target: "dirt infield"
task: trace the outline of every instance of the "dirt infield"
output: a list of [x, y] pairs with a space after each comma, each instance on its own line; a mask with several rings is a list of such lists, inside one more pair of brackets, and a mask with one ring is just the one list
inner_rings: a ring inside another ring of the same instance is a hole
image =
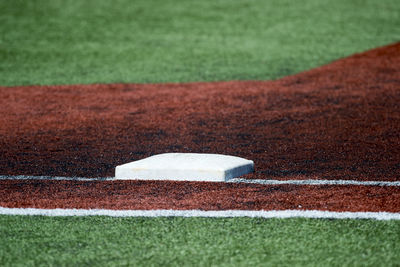
[[[114, 176], [114, 166], [158, 153], [171, 152], [196, 152], [229, 154], [251, 159], [255, 162], [256, 172], [245, 177], [251, 179], [342, 179], [395, 181], [400, 179], [400, 43], [339, 60], [326, 66], [275, 81], [240, 81], [208, 83], [162, 84], [134, 84], [0, 87], [0, 175], [35, 175], [95, 177]], [[244, 191], [248, 190], [262, 199], [263, 193], [254, 193], [256, 186], [246, 184]], [[10, 196], [17, 197], [19, 190], [15, 188], [6, 192], [13, 192]], [[225, 204], [242, 209], [245, 202], [238, 204]], [[2, 182], [2, 191], [6, 185], [12, 187], [13, 182]], [[35, 187], [35, 182], [24, 182], [28, 188]], [[290, 190], [291, 186], [278, 186], [279, 190]], [[398, 189], [390, 189], [388, 194], [398, 194]], [[56, 182], [57, 186], [63, 186], [63, 182]], [[193, 205], [189, 203], [177, 208]], [[334, 186], [328, 190], [336, 191]], [[23, 196], [29, 191], [24, 189]], [[389, 205], [388, 210], [395, 209]]]
[[147, 181], [72, 181], [0, 180], [0, 207], [17, 208], [40, 208], [51, 209], [58, 208], [131, 210], [140, 209], [172, 209], [185, 210], [189, 209], [212, 210], [283, 210], [287, 209], [300, 210], [353, 211], [373, 211], [400, 212], [400, 187], [358, 186], [312, 186], [284, 185], [274, 186], [225, 183], [187, 182]]

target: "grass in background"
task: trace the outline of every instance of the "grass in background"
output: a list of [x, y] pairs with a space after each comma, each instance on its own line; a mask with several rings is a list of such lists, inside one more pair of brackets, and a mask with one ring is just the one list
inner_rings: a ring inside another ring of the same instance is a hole
[[397, 0], [351, 0], [302, 0], [298, 1], [286, 0], [239, 0], [235, 1], [215, 0], [190, 1], [180, 0], [167, 1], [147, 0], [140, 1], [120, 0], [87, 0], [83, 1], [67, 0], [0, 1], [0, 85], [63, 84], [131, 82], [145, 83], [195, 81], [273, 79], [325, 64], [335, 59], [400, 40], [400, 6]]
[[0, 265], [49, 265], [54, 266], [67, 265], [71, 266], [82, 265], [129, 265], [133, 266], [144, 265], [178, 266], [183, 265], [219, 266], [228, 265], [240, 266], [271, 265], [291, 265], [295, 264], [321, 266], [337, 265], [390, 266], [400, 263], [400, 221], [294, 219], [261, 219], [239, 218], [221, 219], [199, 218], [120, 218], [98, 217], [42, 217], [20, 216], [0, 216]]
[[[336, 1], [321, 0], [295, 1], [289, 0], [225, 1], [219, 0], [187, 1], [71, 0], [0, 1], [0, 85], [62, 84], [132, 82], [144, 83], [194, 81], [274, 79], [318, 66], [348, 55], [400, 40], [400, 7], [398, 0]], [[273, 265], [307, 264], [314, 265], [397, 265], [400, 261], [400, 222], [359, 220], [261, 219], [145, 218], [113, 218], [99, 217], [77, 218], [58, 218], [11, 216], [0, 216], [0, 265], [180, 265], [260, 265], [266, 263]]]

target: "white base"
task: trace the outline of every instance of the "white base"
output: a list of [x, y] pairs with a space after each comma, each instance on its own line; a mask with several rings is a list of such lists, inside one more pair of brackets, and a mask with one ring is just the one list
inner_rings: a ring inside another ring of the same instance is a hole
[[254, 171], [254, 165], [253, 161], [233, 156], [214, 154], [182, 153], [166, 153], [153, 156], [140, 160], [117, 166], [115, 173], [115, 178], [123, 180], [164, 180], [187, 181], [209, 181], [222, 182]]

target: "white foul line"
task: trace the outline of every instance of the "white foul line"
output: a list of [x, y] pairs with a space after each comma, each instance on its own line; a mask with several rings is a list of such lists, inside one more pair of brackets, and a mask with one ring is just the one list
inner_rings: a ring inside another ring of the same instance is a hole
[[116, 179], [113, 177], [99, 177], [95, 178], [79, 177], [72, 177], [52, 176], [34, 176], [22, 175], [12, 176], [0, 175], [0, 180], [54, 180], [61, 181], [65, 180], [70, 181], [111, 181]]
[[[285, 180], [273, 180], [233, 178], [227, 182], [232, 183], [244, 183], [249, 184], [272, 185], [286, 185], [284, 184], [293, 185], [351, 185], [374, 186], [400, 186], [400, 181], [368, 181], [346, 180]], [[112, 181], [116, 179], [113, 177], [99, 177], [95, 178], [77, 177], [46, 176], [28, 176], [24, 175], [12, 176], [0, 175], [0, 180], [52, 180], [83, 181]]]
[[284, 184], [299, 185], [355, 185], [376, 186], [400, 186], [400, 181], [388, 182], [390, 181], [368, 181], [346, 180], [271, 180], [251, 179], [236, 178], [229, 180], [229, 182], [238, 183], [256, 184], [271, 185], [280, 185]]
[[99, 216], [122, 217], [202, 217], [221, 218], [240, 217], [263, 218], [315, 218], [338, 219], [364, 219], [387, 220], [400, 220], [400, 213], [382, 212], [339, 212], [312, 210], [273, 210], [269, 211], [261, 210], [213, 210], [209, 211], [199, 210], [118, 210], [96, 209], [48, 209], [26, 208], [10, 208], [0, 207], [0, 215], [13, 215], [58, 216]]

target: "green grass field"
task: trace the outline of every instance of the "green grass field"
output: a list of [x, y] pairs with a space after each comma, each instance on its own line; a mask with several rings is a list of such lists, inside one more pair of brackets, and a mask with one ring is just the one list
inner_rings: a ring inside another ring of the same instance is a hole
[[148, 0], [140, 1], [118, 0], [113, 1], [97, 0], [74, 1], [70, 0], [31, 0], [0, 1], [0, 85], [63, 84], [131, 82], [141, 83], [196, 81], [274, 79], [318, 66], [348, 55], [400, 40], [400, 6], [397, 0], [369, 1], [341, 0], [334, 1], [322, 0], [295, 1], [289, 0], [211, 1]]
[[[195, 81], [274, 79], [318, 66], [348, 55], [400, 40], [400, 7], [398, 0], [366, 1], [345, 0], [329, 1], [316, 0], [304, 1], [216, 1], [212, 0], [194, 1], [130, 1], [126, 0], [60, 1], [3, 1], [0, 5], [0, 85], [6, 86], [17, 85], [134, 82], [141, 83]], [[80, 218], [59, 218], [8, 216], [0, 216], [0, 265], [186, 265], [332, 265], [397, 265], [400, 261], [400, 221], [347, 220], [277, 219], [134, 218], [127, 219], [98, 217]]]
[[306, 265], [323, 266], [332, 265], [349, 266], [390, 266], [400, 262], [400, 223], [392, 221], [290, 219], [252, 219], [248, 218], [232, 219], [182, 218], [143, 218], [71, 217], [61, 218], [0, 216], [0, 240], [1, 244], [0, 257], [2, 265], [15, 265], [34, 266], [38, 265], [59, 266], [77, 266], [88, 265], [92, 266], [127, 265], [136, 266], [140, 265], [179, 266], [185, 265], [216, 266]]

